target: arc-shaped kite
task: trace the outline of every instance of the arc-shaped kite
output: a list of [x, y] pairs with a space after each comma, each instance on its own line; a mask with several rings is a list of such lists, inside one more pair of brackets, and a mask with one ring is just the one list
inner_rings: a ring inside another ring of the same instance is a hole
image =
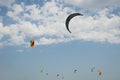
[[34, 39], [30, 40], [30, 42], [31, 48], [35, 48], [34, 47], [35, 40]]
[[69, 23], [72, 18], [76, 16], [83, 16], [83, 14], [77, 13], [72, 13], [74, 14], [70, 14], [67, 18], [65, 24], [67, 29], [71, 34], [71, 31], [69, 29]]

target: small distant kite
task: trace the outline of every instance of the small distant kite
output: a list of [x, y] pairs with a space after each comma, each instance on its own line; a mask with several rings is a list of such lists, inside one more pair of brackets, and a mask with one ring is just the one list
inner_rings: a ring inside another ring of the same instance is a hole
[[59, 75], [60, 74], [57, 74], [57, 78]]
[[70, 14], [67, 18], [65, 24], [67, 29], [71, 34], [71, 31], [69, 29], [69, 23], [72, 18], [76, 16], [83, 16], [83, 14], [77, 13], [72, 13], [74, 14]]
[[31, 41], [30, 39], [30, 44], [31, 48], [34, 48], [35, 40], [33, 38]]
[[48, 73], [45, 74], [48, 75]]
[[64, 77], [61, 78], [64, 79]]
[[43, 68], [40, 68], [40, 72], [43, 73]]
[[100, 75], [102, 74], [102, 70], [99, 69], [98, 72], [99, 76]]
[[93, 72], [95, 68], [96, 67], [92, 67], [91, 70], [91, 72]]
[[75, 68], [74, 72], [76, 75], [77, 70]]

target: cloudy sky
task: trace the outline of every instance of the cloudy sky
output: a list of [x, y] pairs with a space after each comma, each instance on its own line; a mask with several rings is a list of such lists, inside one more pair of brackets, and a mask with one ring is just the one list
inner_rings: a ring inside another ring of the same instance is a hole
[[[119, 69], [120, 65], [119, 61], [120, 61], [120, 0], [0, 0], [0, 79], [3, 80], [41, 80], [45, 80], [50, 79], [52, 80], [61, 79], [60, 77], [64, 77], [65, 80], [69, 79], [70, 80], [76, 79], [77, 80], [81, 79], [85, 80], [90, 79], [94, 80], [98, 79], [107, 80], [116, 80], [120, 79], [119, 75], [120, 71]], [[72, 33], [70, 34], [67, 30], [65, 26], [65, 21], [69, 14], [76, 12], [83, 14], [85, 16], [78, 16], [74, 18], [70, 21], [69, 27]], [[43, 75], [45, 74], [40, 74], [39, 70], [41, 66], [45, 68], [46, 72], [49, 72], [49, 76]], [[33, 37], [35, 40], [35, 48], [31, 50], [29, 42]], [[104, 75], [100, 77], [97, 75], [97, 69], [101, 67], [104, 71]], [[75, 75], [72, 74], [72, 71], [74, 68], [78, 69], [79, 73]], [[91, 67], [96, 67], [94, 74], [89, 71]], [[61, 75], [59, 78], [54, 77], [57, 73], [61, 73]]]

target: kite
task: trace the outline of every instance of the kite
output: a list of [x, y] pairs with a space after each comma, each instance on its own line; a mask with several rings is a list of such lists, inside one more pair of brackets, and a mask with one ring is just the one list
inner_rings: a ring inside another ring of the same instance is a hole
[[59, 75], [60, 74], [57, 74], [57, 78]]
[[34, 47], [35, 42], [34, 39], [30, 40], [30, 42], [31, 48], [35, 48]]
[[42, 69], [41, 67], [40, 72], [43, 73], [43, 68]]
[[102, 74], [102, 70], [99, 69], [98, 72], [99, 76], [100, 75]]
[[91, 72], [93, 72], [95, 68], [96, 67], [92, 67], [91, 70]]
[[83, 14], [77, 13], [72, 13], [74, 14], [70, 14], [67, 18], [65, 24], [67, 29], [71, 34], [71, 31], [69, 29], [69, 23], [72, 18], [76, 16], [83, 16]]
[[74, 72], [76, 75], [77, 70], [75, 68]]
[[48, 73], [45, 74], [48, 75]]

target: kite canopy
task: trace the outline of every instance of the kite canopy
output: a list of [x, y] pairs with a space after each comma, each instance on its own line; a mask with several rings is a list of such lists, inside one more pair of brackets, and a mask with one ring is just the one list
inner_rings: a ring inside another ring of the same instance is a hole
[[57, 74], [57, 78], [59, 75], [60, 74]]
[[99, 69], [98, 72], [99, 76], [100, 75], [102, 74], [102, 70]]
[[43, 68], [40, 68], [40, 72], [43, 73]]
[[72, 13], [74, 14], [70, 14], [67, 18], [65, 24], [67, 29], [71, 34], [71, 31], [69, 29], [69, 23], [72, 18], [76, 16], [81, 16], [79, 15], [83, 16], [83, 14], [77, 13]]
[[74, 72], [76, 75], [77, 70], [75, 68]]
[[48, 75], [48, 73], [45, 74]]
[[34, 45], [35, 41], [36, 40], [32, 39], [31, 38], [30, 43], [31, 48], [34, 48]]
[[61, 78], [64, 79], [64, 77]]
[[95, 68], [96, 67], [92, 67], [91, 70], [91, 72], [93, 72]]

